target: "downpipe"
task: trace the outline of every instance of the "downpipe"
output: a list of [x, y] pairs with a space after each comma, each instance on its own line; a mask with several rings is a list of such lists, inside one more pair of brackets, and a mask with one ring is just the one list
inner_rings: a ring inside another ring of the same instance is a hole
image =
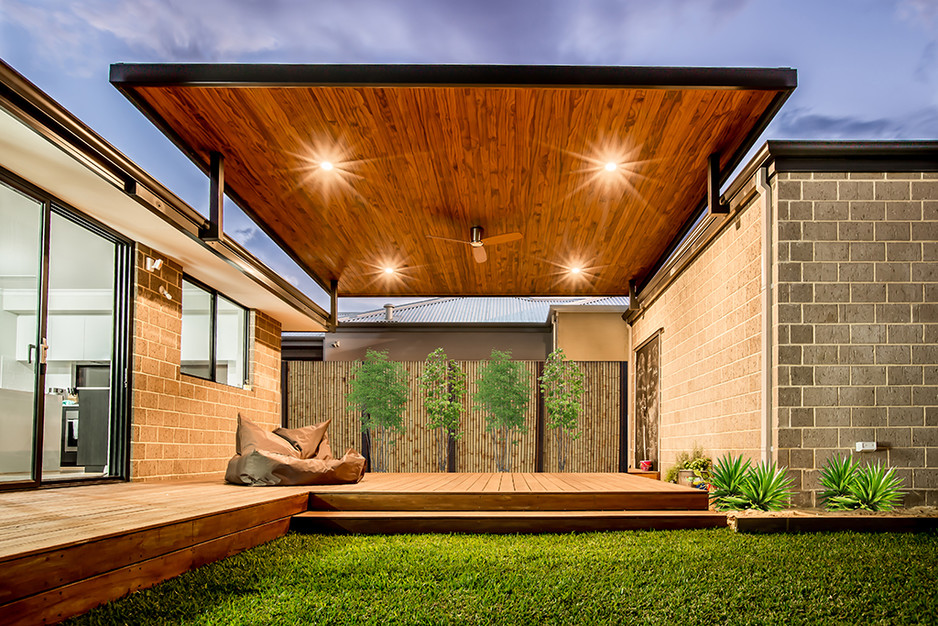
[[772, 280], [773, 261], [772, 257], [773, 241], [773, 191], [768, 179], [768, 168], [760, 167], [756, 172], [756, 187], [762, 202], [762, 219], [763, 225], [762, 248], [762, 321], [761, 369], [762, 389], [761, 423], [760, 432], [762, 461], [767, 463], [772, 461], [773, 452], [772, 409], [773, 383], [772, 375], [773, 323], [772, 310], [774, 287]]

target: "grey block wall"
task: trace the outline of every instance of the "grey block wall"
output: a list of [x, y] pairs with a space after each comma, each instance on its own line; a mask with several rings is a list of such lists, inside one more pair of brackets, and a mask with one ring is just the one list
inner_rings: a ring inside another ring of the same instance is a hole
[[856, 441], [877, 441], [878, 452], [854, 455], [864, 461], [881, 461], [897, 468], [909, 491], [905, 503], [938, 505], [938, 173], [795, 173], [779, 172], [774, 180], [777, 202], [775, 265], [776, 280], [775, 331], [777, 451], [778, 463], [789, 466], [800, 491], [796, 505], [814, 505], [819, 484], [818, 470], [831, 455], [851, 452]]

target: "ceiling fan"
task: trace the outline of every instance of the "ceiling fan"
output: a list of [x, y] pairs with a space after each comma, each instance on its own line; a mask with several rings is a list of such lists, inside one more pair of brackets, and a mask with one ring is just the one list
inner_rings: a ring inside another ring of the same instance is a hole
[[484, 246], [491, 245], [495, 245], [520, 240], [523, 234], [517, 232], [501, 234], [489, 237], [483, 237], [484, 229], [480, 226], [472, 226], [470, 229], [470, 237], [468, 241], [459, 239], [454, 239], [429, 235], [426, 237], [464, 244], [471, 246], [474, 260], [478, 263], [484, 263], [487, 259], [487, 253]]

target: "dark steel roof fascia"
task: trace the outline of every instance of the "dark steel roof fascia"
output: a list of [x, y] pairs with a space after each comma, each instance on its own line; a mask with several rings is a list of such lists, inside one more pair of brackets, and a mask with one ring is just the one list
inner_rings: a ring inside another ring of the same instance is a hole
[[796, 71], [790, 68], [659, 67], [649, 66], [495, 65], [320, 64], [316, 65], [296, 64], [119, 64], [110, 65], [110, 82], [116, 86], [295, 86], [420, 86], [561, 87], [691, 89], [695, 88], [773, 90], [791, 90], [796, 84]]
[[820, 171], [825, 172], [842, 172], [846, 171], [869, 172], [938, 171], [938, 141], [772, 141], [767, 142], [768, 151], [775, 162], [777, 171], [796, 172]]

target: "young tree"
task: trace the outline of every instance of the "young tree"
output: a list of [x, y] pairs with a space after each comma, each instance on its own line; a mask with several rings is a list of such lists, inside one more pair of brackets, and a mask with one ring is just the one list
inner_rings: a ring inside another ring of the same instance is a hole
[[402, 430], [403, 411], [408, 397], [409, 389], [406, 371], [402, 363], [387, 360], [387, 353], [368, 349], [365, 360], [353, 370], [350, 380], [351, 390], [347, 397], [351, 409], [361, 411], [361, 425], [363, 433], [370, 430], [369, 436], [371, 443], [371, 470], [377, 472], [387, 472], [389, 447], [392, 443], [391, 438], [394, 433]]
[[432, 430], [437, 429], [439, 433], [438, 468], [442, 472], [446, 472], [449, 465], [451, 447], [450, 442], [459, 438], [459, 423], [462, 410], [462, 402], [466, 392], [466, 374], [454, 361], [450, 360], [442, 348], [438, 348], [427, 356], [421, 378], [421, 385], [426, 394], [425, 405], [429, 420], [427, 427]]
[[482, 366], [474, 397], [477, 407], [485, 412], [486, 430], [492, 433], [495, 444], [495, 458], [497, 470], [501, 472], [510, 472], [510, 445], [517, 442], [512, 441], [512, 437], [515, 433], [524, 431], [524, 414], [529, 400], [530, 384], [530, 377], [521, 362], [511, 360], [511, 353], [493, 350], [490, 359]]
[[566, 460], [566, 439], [575, 440], [579, 437], [578, 420], [581, 409], [584, 374], [576, 363], [567, 359], [562, 349], [557, 349], [550, 353], [545, 363], [543, 372], [539, 379], [541, 392], [544, 398], [547, 417], [546, 428], [556, 429], [558, 434], [558, 463], [559, 471], [564, 471]]

